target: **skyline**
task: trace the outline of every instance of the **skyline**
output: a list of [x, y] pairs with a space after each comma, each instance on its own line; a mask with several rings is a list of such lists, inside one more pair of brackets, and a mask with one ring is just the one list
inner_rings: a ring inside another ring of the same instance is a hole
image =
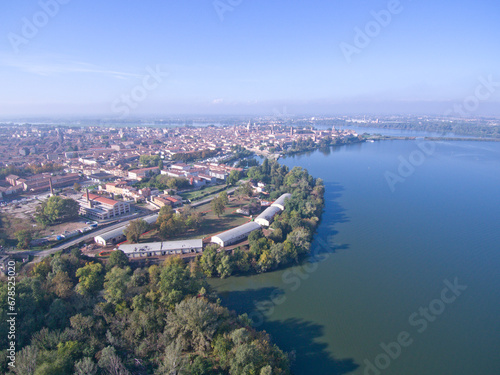
[[[0, 117], [31, 116], [103, 116], [120, 118], [144, 116], [193, 115], [272, 115], [283, 108], [294, 114], [437, 114], [500, 115], [500, 69], [497, 63], [500, 53], [494, 42], [500, 31], [494, 21], [500, 7], [492, 1], [454, 3], [447, 1], [438, 4], [428, 1], [379, 1], [345, 4], [339, 1], [303, 3], [222, 0], [201, 2], [196, 5], [167, 2], [153, 5], [87, 2], [44, 0], [10, 4], [0, 24], [0, 75], [3, 85], [0, 100]], [[486, 81], [491, 82], [487, 90], [478, 89]], [[461, 114], [454, 108], [466, 105]]]

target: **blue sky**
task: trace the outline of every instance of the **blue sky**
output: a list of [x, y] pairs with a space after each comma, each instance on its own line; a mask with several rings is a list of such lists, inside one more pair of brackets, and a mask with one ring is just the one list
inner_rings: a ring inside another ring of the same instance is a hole
[[[498, 20], [500, 5], [495, 1], [454, 1], [402, 0], [387, 25], [373, 29], [369, 45], [361, 48], [355, 42], [356, 27], [364, 31], [375, 21], [372, 12], [387, 11], [396, 0], [378, 1], [217, 0], [226, 7], [221, 19], [212, 0], [182, 1], [131, 1], [59, 0], [23, 1], [5, 0], [0, 7], [0, 116], [73, 115], [131, 116], [189, 114], [254, 114], [271, 115], [285, 106], [290, 114], [393, 113], [442, 113], [454, 103], [461, 103], [476, 91], [479, 77], [491, 77], [500, 82], [500, 27]], [[471, 114], [500, 112], [500, 87]], [[348, 63], [340, 47], [342, 42], [358, 49]], [[146, 89], [143, 82], [150, 69], [162, 71], [161, 80], [147, 80]], [[33, 35], [22, 29], [26, 19], [35, 24]], [[52, 4], [52, 16], [43, 10], [42, 3]], [[123, 97], [134, 93], [133, 104], [125, 104]]]

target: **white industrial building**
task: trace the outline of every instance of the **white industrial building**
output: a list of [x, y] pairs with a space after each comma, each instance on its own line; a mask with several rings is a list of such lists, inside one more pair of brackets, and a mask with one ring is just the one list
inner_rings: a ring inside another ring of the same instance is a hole
[[270, 206], [260, 214], [255, 220], [255, 222], [262, 226], [264, 226], [269, 227], [271, 224], [275, 215], [282, 211], [281, 210], [280, 208], [276, 206]]
[[194, 240], [174, 241], [169, 241], [150, 243], [120, 245], [117, 249], [122, 251], [130, 258], [135, 258], [157, 256], [173, 255], [178, 254], [201, 253], [203, 250], [203, 243], [202, 239], [198, 239]]
[[115, 245], [126, 240], [126, 237], [124, 233], [126, 226], [122, 226], [114, 230], [104, 233], [98, 236], [94, 237], [94, 241], [98, 244], [102, 246]]
[[[94, 237], [94, 241], [99, 245], [104, 246], [115, 245], [126, 240], [126, 235], [125, 237], [124, 231], [128, 225], [124, 225], [120, 227], [108, 232], [102, 234], [98, 236]], [[141, 219], [145, 220], [149, 224], [155, 223], [159, 215], [152, 215]]]
[[211, 242], [217, 244], [222, 247], [228, 246], [247, 238], [250, 233], [264, 226], [268, 227], [271, 223], [275, 215], [284, 210], [285, 206], [286, 200], [292, 197], [292, 194], [286, 193], [281, 196], [269, 207], [265, 210], [252, 222], [247, 223], [212, 237]]
[[292, 197], [292, 195], [288, 193], [281, 195], [271, 206], [277, 207], [281, 209], [283, 211], [285, 208], [286, 199], [288, 199]]
[[95, 194], [90, 194], [87, 189], [85, 198], [79, 199], [78, 202], [80, 206], [79, 214], [93, 220], [105, 220], [122, 215], [124, 215], [131, 212], [131, 207], [130, 202], [120, 201], [103, 197]]
[[248, 237], [251, 232], [261, 229], [261, 227], [258, 223], [254, 222], [249, 222], [242, 225], [212, 237], [211, 240], [212, 243], [215, 243], [222, 247], [225, 247], [238, 242]]

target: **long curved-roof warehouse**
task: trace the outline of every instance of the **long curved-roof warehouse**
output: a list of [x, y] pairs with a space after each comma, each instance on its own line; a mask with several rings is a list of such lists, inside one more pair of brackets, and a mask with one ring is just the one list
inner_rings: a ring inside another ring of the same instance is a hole
[[270, 206], [278, 207], [283, 211], [285, 208], [286, 199], [288, 199], [292, 197], [292, 194], [287, 193], [282, 195]]
[[248, 237], [250, 233], [261, 228], [263, 226], [269, 227], [275, 215], [284, 210], [286, 199], [289, 199], [293, 195], [286, 193], [281, 196], [269, 207], [260, 214], [255, 220], [255, 222], [250, 222], [234, 228], [228, 231], [219, 234], [211, 238], [211, 242], [217, 244], [222, 247], [225, 247], [238, 242]]
[[[124, 231], [128, 225], [124, 225], [110, 231], [94, 237], [94, 241], [101, 246], [114, 245], [125, 240], [126, 238]], [[144, 220], [149, 224], [155, 223], [158, 217], [158, 214], [142, 218]]]
[[248, 237], [250, 233], [261, 228], [259, 224], [255, 222], [249, 222], [247, 223], [212, 237], [211, 242], [215, 243], [222, 247], [225, 247], [240, 241]]
[[262, 226], [266, 226], [266, 227], [270, 226], [271, 223], [275, 215], [282, 211], [281, 210], [280, 208], [276, 206], [270, 206], [263, 211], [255, 220], [255, 222]]

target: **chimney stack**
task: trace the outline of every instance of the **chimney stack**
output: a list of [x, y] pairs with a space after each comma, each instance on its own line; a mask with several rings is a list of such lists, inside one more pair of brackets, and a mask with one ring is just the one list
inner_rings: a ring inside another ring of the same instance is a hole
[[54, 194], [52, 180], [52, 179], [50, 176], [49, 178], [50, 194], [52, 197]]

